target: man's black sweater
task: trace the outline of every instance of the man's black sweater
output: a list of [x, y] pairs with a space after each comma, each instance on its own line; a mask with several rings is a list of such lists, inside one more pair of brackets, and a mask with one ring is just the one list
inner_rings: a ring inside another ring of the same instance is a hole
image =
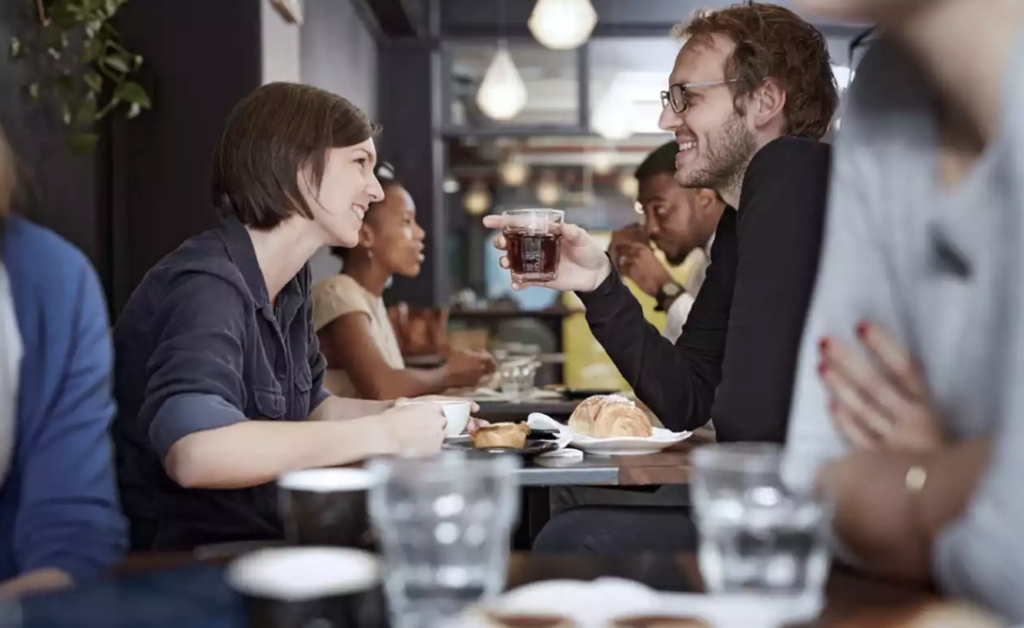
[[780, 138], [766, 145], [753, 158], [744, 177], [738, 211], [726, 209], [718, 226], [706, 278], [675, 346], [646, 321], [641, 308], [615, 271], [593, 292], [580, 294], [591, 330], [639, 397], [670, 430], [692, 430], [713, 419], [718, 440], [785, 442], [791, 394], [801, 336], [815, 280], [823, 230], [831, 152], [828, 144], [797, 138]]

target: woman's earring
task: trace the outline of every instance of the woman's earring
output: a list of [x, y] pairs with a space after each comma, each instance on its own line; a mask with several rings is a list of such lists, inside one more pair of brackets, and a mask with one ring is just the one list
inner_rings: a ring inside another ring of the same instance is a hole
[[367, 253], [368, 258], [371, 260], [373, 260], [375, 256], [372, 250], [368, 250]]

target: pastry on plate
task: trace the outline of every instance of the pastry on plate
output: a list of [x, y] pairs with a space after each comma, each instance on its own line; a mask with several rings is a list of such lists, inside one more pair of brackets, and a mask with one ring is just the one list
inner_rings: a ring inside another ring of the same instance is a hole
[[569, 428], [576, 434], [600, 439], [623, 437], [649, 437], [653, 435], [653, 427], [647, 414], [629, 399], [618, 395], [607, 395], [590, 397], [579, 404], [570, 417]]
[[506, 448], [521, 449], [525, 446], [526, 440], [532, 429], [525, 423], [518, 423], [504, 422], [488, 425], [477, 429], [470, 433], [473, 448]]

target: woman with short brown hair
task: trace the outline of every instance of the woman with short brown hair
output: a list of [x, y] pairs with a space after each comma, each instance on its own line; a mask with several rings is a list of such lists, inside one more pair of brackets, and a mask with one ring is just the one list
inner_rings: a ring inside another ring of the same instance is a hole
[[230, 114], [214, 156], [212, 195], [224, 220], [219, 227], [188, 240], [150, 270], [125, 307], [115, 328], [117, 363], [115, 384], [120, 410], [114, 429], [122, 503], [133, 525], [133, 546], [142, 549], [186, 549], [208, 543], [282, 538], [273, 479], [296, 468], [341, 465], [384, 454], [428, 454], [440, 450], [445, 420], [438, 406], [394, 407], [394, 403], [333, 398], [322, 386], [325, 364], [312, 323], [309, 260], [322, 246], [355, 246], [367, 207], [384, 196], [374, 173], [376, 127], [351, 103], [339, 96], [305, 85], [274, 83], [259, 88], [242, 100]]

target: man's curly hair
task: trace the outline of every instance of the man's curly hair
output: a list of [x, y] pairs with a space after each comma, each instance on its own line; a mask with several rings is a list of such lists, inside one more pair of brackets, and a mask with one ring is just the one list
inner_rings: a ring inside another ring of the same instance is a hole
[[737, 113], [744, 114], [743, 100], [768, 78], [774, 79], [787, 94], [784, 112], [787, 135], [821, 139], [827, 131], [839, 102], [838, 88], [831, 67], [831, 58], [825, 37], [816, 29], [789, 9], [775, 4], [748, 2], [716, 10], [698, 10], [689, 22], [677, 25], [672, 33], [678, 37], [708, 43], [714, 34], [727, 35], [737, 46], [726, 64], [725, 79], [737, 81], [730, 84]]

